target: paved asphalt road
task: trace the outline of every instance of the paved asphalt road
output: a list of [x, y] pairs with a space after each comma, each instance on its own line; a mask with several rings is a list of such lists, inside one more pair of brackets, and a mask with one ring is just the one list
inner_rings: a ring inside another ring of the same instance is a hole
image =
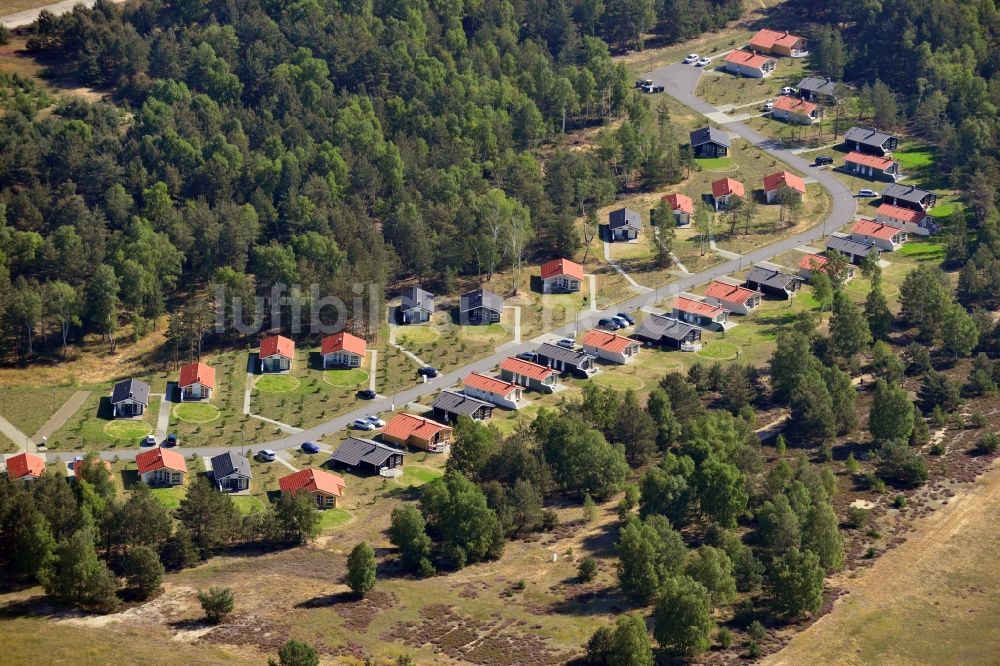
[[[580, 315], [580, 330], [593, 326], [601, 318], [620, 311], [630, 312], [654, 304], [660, 300], [765, 260], [816, 240], [842, 227], [852, 220], [856, 211], [856, 202], [847, 186], [829, 172], [812, 167], [807, 161], [781, 148], [773, 141], [763, 137], [745, 125], [737, 122], [724, 124], [725, 129], [742, 137], [771, 155], [802, 172], [812, 175], [832, 196], [832, 211], [824, 223], [790, 237], [699, 272], [681, 276], [678, 280], [599, 312]], [[505, 357], [536, 349], [538, 343], [530, 341], [517, 345], [509, 344], [490, 356], [465, 365], [460, 369], [396, 394], [395, 399], [384, 397], [361, 403], [358, 409], [293, 435], [250, 447], [255, 452], [263, 448], [278, 450], [296, 447], [309, 440], [316, 440], [345, 429], [350, 422], [369, 413], [384, 412], [431, 393], [456, 385], [470, 372], [491, 370]], [[702, 114], [717, 113], [716, 109], [693, 95], [701, 70], [687, 65], [675, 64], [660, 68], [644, 76], [664, 85], [667, 93]], [[186, 454], [213, 455], [229, 450], [221, 447], [180, 448]], [[552, 331], [548, 336], [574, 336], [575, 322]], [[133, 458], [138, 451], [103, 452], [102, 456], [109, 459], [117, 455], [123, 458]], [[50, 459], [59, 454], [48, 453]]]
[[17, 12], [4, 16], [0, 16], [0, 23], [8, 28], [12, 29], [29, 25], [37, 19], [42, 10], [46, 10], [55, 15], [60, 15], [70, 12], [77, 5], [82, 5], [88, 8], [93, 7], [96, 0], [63, 0], [63, 1]]

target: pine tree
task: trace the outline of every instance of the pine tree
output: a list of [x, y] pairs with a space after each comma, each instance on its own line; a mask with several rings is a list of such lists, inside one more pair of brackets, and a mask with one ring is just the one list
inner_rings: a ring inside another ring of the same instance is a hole
[[94, 541], [92, 532], [87, 528], [74, 533], [55, 547], [52, 560], [39, 574], [45, 591], [62, 602], [84, 609], [105, 613], [113, 611], [119, 605], [116, 593], [117, 585], [113, 575], [104, 562], [98, 559], [93, 545]]
[[850, 298], [842, 289], [834, 295], [832, 312], [830, 322], [830, 345], [835, 354], [846, 359], [850, 359], [865, 350], [872, 340], [872, 335], [867, 323], [858, 308]]
[[874, 340], [886, 340], [891, 332], [894, 318], [889, 308], [880, 283], [875, 282], [866, 297], [864, 308], [864, 316]]
[[905, 390], [895, 384], [891, 384], [880, 378], [876, 382], [873, 398], [873, 406], [869, 413], [869, 429], [876, 442], [883, 442], [891, 440], [908, 440], [913, 428], [913, 422], [911, 400]]

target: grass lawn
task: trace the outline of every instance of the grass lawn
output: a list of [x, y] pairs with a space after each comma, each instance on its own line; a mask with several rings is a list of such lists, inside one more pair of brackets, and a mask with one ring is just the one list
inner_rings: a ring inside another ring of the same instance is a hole
[[729, 360], [736, 359], [739, 348], [734, 344], [720, 340], [709, 340], [704, 345], [696, 354], [701, 357], [713, 360]]
[[717, 157], [715, 158], [699, 158], [694, 161], [702, 170], [722, 172], [737, 169], [735, 164], [729, 157]]
[[173, 487], [152, 488], [151, 491], [156, 500], [166, 509], [171, 511], [179, 507], [181, 501], [185, 495], [185, 490], [184, 486], [171, 486]]
[[296, 377], [290, 375], [276, 374], [266, 374], [257, 378], [254, 382], [254, 391], [270, 393], [287, 393], [296, 390], [301, 384], [300, 380]]
[[622, 391], [630, 389], [635, 390], [641, 389], [645, 383], [640, 378], [634, 375], [624, 374], [628, 370], [623, 370], [623, 372], [609, 372], [602, 368], [602, 372], [594, 376], [591, 381], [602, 386]]
[[507, 332], [506, 328], [501, 323], [492, 323], [487, 325], [470, 325], [461, 327], [461, 332], [463, 336], [474, 339], [498, 339], [505, 336]]
[[352, 517], [352, 513], [340, 508], [333, 508], [320, 511], [320, 522], [319, 526], [321, 531], [325, 531], [333, 529], [347, 523]]
[[920, 241], [911, 236], [909, 241], [898, 251], [899, 255], [921, 262], [931, 261], [939, 264], [944, 258], [945, 248], [942, 243], [927, 241]]
[[427, 344], [432, 342], [440, 337], [440, 333], [431, 325], [411, 325], [407, 326], [402, 326], [397, 328], [397, 343], [407, 348], [410, 344]]
[[140, 419], [135, 420], [129, 419], [128, 420], [108, 421], [104, 427], [105, 431], [112, 440], [136, 441], [153, 431], [149, 423]]
[[[430, 324], [439, 336], [424, 343], [410, 338], [405, 345], [399, 338], [405, 333], [402, 329], [398, 330], [397, 341], [406, 349], [420, 358], [426, 363], [444, 372], [451, 370], [458, 366], [491, 353], [496, 346], [511, 339], [510, 333], [501, 326], [493, 325], [486, 327], [464, 327], [453, 323], [449, 312], [439, 311], [434, 314]], [[492, 328], [493, 338], [483, 335], [465, 335], [465, 329]], [[512, 321], [512, 312], [505, 309], [504, 316]], [[415, 367], [410, 367], [410, 376], [415, 382]], [[397, 355], [406, 358], [401, 353]], [[383, 361], [379, 359], [380, 367]]]
[[323, 372], [324, 381], [336, 387], [346, 387], [353, 388], [362, 386], [367, 384], [369, 377], [368, 371], [362, 368], [352, 368], [350, 369], [341, 369], [327, 370]]
[[219, 418], [221, 414], [220, 410], [213, 405], [208, 403], [203, 403], [190, 402], [177, 404], [173, 409], [173, 413], [178, 419], [191, 423], [207, 423]]
[[399, 482], [406, 485], [421, 485], [431, 481], [443, 475], [440, 470], [419, 466], [409, 465], [404, 467], [403, 475], [399, 478]]
[[248, 514], [254, 511], [261, 511], [266, 508], [266, 504], [260, 497], [253, 495], [234, 495], [230, 497], [241, 514]]

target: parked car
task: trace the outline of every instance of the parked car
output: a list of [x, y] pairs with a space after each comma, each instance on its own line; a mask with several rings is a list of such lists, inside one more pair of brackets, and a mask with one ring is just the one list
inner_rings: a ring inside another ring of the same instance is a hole
[[870, 189], [865, 188], [858, 190], [858, 196], [863, 197], [879, 197], [880, 193]]
[[628, 314], [623, 312], [620, 312], [615, 316], [625, 321], [630, 325], [635, 325], [635, 319]]
[[141, 446], [156, 446], [156, 439], [154, 435], [151, 434], [144, 437], [141, 441]]
[[700, 67], [704, 67], [711, 63], [712, 59], [708, 57], [702, 57], [696, 62], [696, 66]]
[[368, 400], [375, 399], [376, 395], [375, 391], [368, 389], [357, 391], [356, 395], [359, 399]]
[[306, 441], [301, 446], [302, 451], [312, 454], [319, 453], [321, 448], [316, 443]]
[[825, 165], [829, 165], [833, 163], [833, 158], [829, 156], [822, 155], [815, 158], [814, 163], [818, 166]]
[[276, 453], [272, 450], [268, 449], [263, 449], [258, 452], [257, 457], [260, 461], [265, 462], [271, 462], [275, 461], [276, 457]]
[[783, 95], [793, 95], [797, 92], [795, 88], [789, 87], [786, 86], [781, 89], [780, 94]]
[[163, 445], [170, 447], [177, 446], [179, 442], [177, 435], [173, 433], [169, 433]]
[[636, 81], [635, 86], [637, 88], [643, 88], [649, 86], [653, 84], [652, 80], [648, 79], [640, 79]]
[[527, 361], [531, 362], [535, 362], [537, 359], [537, 354], [533, 352], [522, 352], [524, 353], [517, 354], [516, 358]]
[[612, 317], [612, 320], [619, 325], [619, 328], [626, 328], [631, 324], [623, 318], [619, 316], [614, 316], [616, 317]]
[[366, 415], [364, 419], [371, 423], [377, 428], [381, 428], [385, 426], [386, 422], [378, 416], [373, 414], [374, 415]]
[[697, 62], [699, 59], [699, 54], [693, 53], [685, 57], [683, 61], [684, 64], [689, 64]]
[[430, 366], [421, 367], [418, 371], [418, 375], [425, 376], [429, 378], [433, 378], [439, 376], [439, 371], [435, 368]]
[[621, 326], [618, 322], [611, 318], [601, 318], [598, 323], [598, 327], [611, 331], [615, 331], [621, 328]]
[[767, 112], [772, 111], [773, 107], [773, 102], [765, 102], [761, 107], [761, 111]]
[[575, 348], [576, 346], [575, 340], [567, 338], [564, 338], [557, 341], [556, 345], [571, 350]]
[[351, 423], [351, 428], [358, 430], [362, 430], [369, 431], [376, 429], [374, 424], [369, 421], [365, 419], [356, 419]]

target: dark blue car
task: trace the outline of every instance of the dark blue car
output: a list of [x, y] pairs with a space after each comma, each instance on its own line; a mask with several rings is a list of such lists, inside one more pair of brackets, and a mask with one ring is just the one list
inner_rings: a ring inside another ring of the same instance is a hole
[[301, 448], [304, 452], [312, 454], [319, 453], [320, 449], [316, 443], [312, 442], [304, 442], [301, 446]]

